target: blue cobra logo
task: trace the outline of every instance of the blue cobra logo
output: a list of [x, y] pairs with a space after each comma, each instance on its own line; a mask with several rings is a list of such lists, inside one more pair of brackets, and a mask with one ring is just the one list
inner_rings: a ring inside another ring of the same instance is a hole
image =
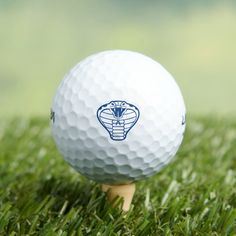
[[102, 126], [107, 130], [109, 134], [111, 139], [117, 141], [121, 141], [125, 139], [128, 133], [134, 125], [135, 125], [139, 118], [140, 113], [138, 108], [135, 106], [125, 101], [120, 100], [116, 100], [105, 104], [98, 108], [97, 113], [97, 117]]

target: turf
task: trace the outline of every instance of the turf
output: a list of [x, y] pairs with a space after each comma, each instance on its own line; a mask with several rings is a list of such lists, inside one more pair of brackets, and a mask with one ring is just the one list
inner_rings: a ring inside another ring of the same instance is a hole
[[150, 235], [236, 235], [236, 126], [235, 120], [204, 118], [189, 118], [188, 126], [183, 145], [174, 161], [155, 176], [146, 180], [139, 182], [131, 211], [126, 214], [117, 209], [111, 208], [106, 202], [105, 196], [100, 190], [99, 186], [76, 173], [65, 163], [56, 149], [51, 137], [48, 119], [13, 119], [9, 121], [1, 121], [0, 126], [0, 235], [139, 235], [143, 236]]

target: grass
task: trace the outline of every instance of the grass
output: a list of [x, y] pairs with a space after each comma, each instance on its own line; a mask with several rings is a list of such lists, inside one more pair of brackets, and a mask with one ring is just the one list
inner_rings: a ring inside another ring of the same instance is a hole
[[26, 119], [17, 118], [7, 121], [2, 119], [0, 126], [0, 235], [123, 235], [221, 235], [236, 235], [236, 163], [235, 159], [236, 147], [236, 120], [205, 118], [192, 118], [188, 120], [188, 127], [183, 144], [175, 160], [158, 174], [153, 177], [138, 183], [131, 211], [125, 215], [119, 210], [110, 208], [106, 201], [105, 195], [100, 190], [99, 186], [81, 176], [73, 170], [63, 161], [52, 140], [48, 120], [42, 118]]

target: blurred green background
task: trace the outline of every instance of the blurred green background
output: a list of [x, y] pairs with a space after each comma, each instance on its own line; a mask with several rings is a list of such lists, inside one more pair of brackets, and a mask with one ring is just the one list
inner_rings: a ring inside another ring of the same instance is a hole
[[53, 95], [60, 81], [68, 70], [84, 57], [96, 52], [109, 49], [127, 49], [141, 52], [157, 60], [173, 74], [180, 86], [186, 102], [188, 113], [197, 114], [236, 115], [236, 1], [179, 1], [175, 0], [171, 1], [109, 0], [91, 0], [85, 1], [72, 0], [68, 1], [44, 0], [23, 0], [13, 1], [0, 0], [0, 117], [48, 115]]

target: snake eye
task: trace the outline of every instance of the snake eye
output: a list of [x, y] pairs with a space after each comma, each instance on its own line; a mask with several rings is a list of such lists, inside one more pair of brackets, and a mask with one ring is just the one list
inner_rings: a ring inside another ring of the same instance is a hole
[[125, 106], [126, 103], [124, 102], [122, 102], [122, 106]]
[[113, 102], [110, 103], [112, 104], [110, 105], [115, 106], [115, 103]]

